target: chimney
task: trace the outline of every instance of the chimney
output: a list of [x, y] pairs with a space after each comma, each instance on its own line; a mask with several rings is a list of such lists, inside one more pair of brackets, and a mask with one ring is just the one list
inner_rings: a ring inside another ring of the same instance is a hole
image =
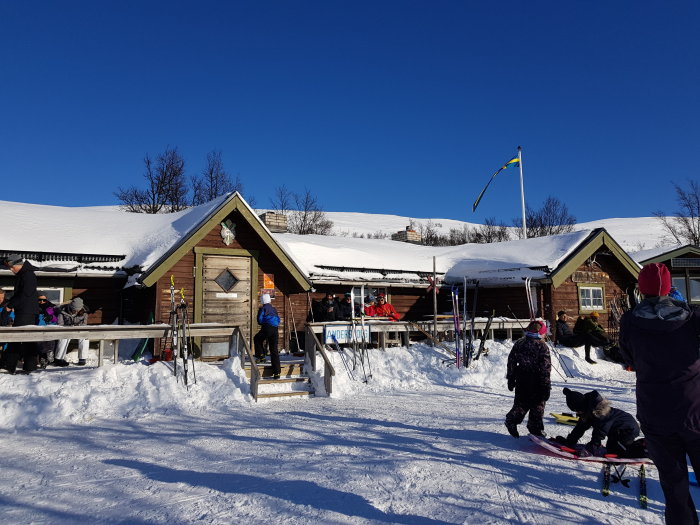
[[268, 228], [271, 232], [276, 233], [284, 233], [288, 231], [287, 220], [286, 215], [269, 211], [260, 215], [259, 217], [262, 221]]
[[400, 231], [391, 235], [392, 240], [417, 244], [421, 244], [422, 240], [421, 234], [412, 229], [408, 225], [405, 230]]

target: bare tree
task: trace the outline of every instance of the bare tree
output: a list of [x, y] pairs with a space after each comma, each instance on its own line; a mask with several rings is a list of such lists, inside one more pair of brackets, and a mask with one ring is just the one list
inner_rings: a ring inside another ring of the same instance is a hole
[[168, 148], [159, 155], [154, 163], [147, 154], [144, 159], [145, 169], [144, 177], [147, 184], [146, 189], [140, 189], [133, 186], [126, 189], [119, 188], [114, 194], [120, 201], [122, 206], [125, 210], [133, 212], [154, 214], [158, 213], [179, 211], [187, 207], [186, 201], [187, 193], [184, 174], [185, 170], [185, 161], [179, 154], [176, 148]]
[[467, 225], [463, 225], [461, 229], [455, 228], [451, 228], [448, 235], [449, 239], [448, 245], [454, 246], [464, 244], [470, 242], [471, 232]]
[[275, 212], [287, 215], [293, 208], [295, 194], [288, 189], [284, 185], [276, 187], [274, 198], [270, 199], [271, 207]]
[[508, 226], [501, 222], [497, 223], [494, 217], [486, 218], [484, 224], [477, 227], [470, 237], [470, 242], [477, 243], [489, 243], [506, 241], [510, 239], [510, 235]]
[[232, 191], [239, 191], [243, 188], [238, 178], [236, 182], [238, 186], [234, 185], [225, 170], [223, 164], [220, 151], [212, 151], [207, 154], [206, 165], [199, 176], [193, 176], [191, 180], [192, 188], [192, 205], [196, 206], [210, 201], [219, 196]]
[[688, 180], [689, 186], [687, 190], [674, 182], [672, 183], [676, 193], [676, 199], [680, 209], [673, 217], [666, 216], [661, 211], [653, 213], [661, 222], [669, 237], [679, 244], [688, 244], [700, 246], [700, 186], [696, 180]]
[[[549, 196], [545, 201], [540, 209], [535, 210], [526, 205], [526, 217], [527, 233], [528, 237], [537, 237], [553, 235], [571, 232], [576, 222], [576, 218], [569, 213], [568, 207], [557, 198]], [[518, 237], [522, 239], [522, 219], [518, 218], [513, 221], [513, 224], [519, 228]]]
[[327, 217], [318, 203], [316, 198], [307, 188], [303, 194], [293, 194], [295, 209], [288, 217], [289, 228], [290, 232], [304, 235], [309, 234], [329, 235], [332, 231], [333, 223]]

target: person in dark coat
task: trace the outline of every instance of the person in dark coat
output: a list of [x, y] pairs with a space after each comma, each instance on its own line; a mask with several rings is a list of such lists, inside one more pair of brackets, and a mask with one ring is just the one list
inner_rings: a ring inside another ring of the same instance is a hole
[[[40, 311], [38, 302], [37, 281], [34, 268], [28, 261], [24, 261], [20, 255], [10, 255], [5, 258], [3, 262], [15, 275], [14, 291], [12, 296], [6, 304], [6, 309], [14, 310], [15, 318], [12, 326], [19, 326], [36, 325]], [[2, 366], [14, 375], [19, 360], [23, 359], [23, 370], [27, 373], [37, 370], [37, 362], [38, 348], [36, 342], [18, 342], [9, 344], [4, 354]]]
[[[637, 441], [640, 433], [640, 428], [634, 416], [620, 409], [612, 407], [609, 401], [601, 396], [595, 389], [585, 394], [564, 387], [563, 392], [566, 397], [567, 406], [578, 415], [579, 420], [575, 427], [567, 437], [558, 436], [555, 440], [573, 449], [586, 431], [592, 428], [591, 438], [580, 455], [584, 456], [589, 455], [601, 456], [605, 454], [615, 454], [620, 457], [634, 458], [646, 456], [642, 444]], [[607, 438], [606, 446], [602, 447], [602, 441]]]
[[598, 312], [592, 312], [589, 317], [579, 316], [572, 331], [567, 322], [568, 316], [564, 310], [557, 312], [556, 331], [556, 340], [558, 344], [572, 348], [584, 346], [585, 352], [585, 360], [591, 364], [597, 364], [597, 362], [591, 358], [591, 348], [594, 346], [606, 346], [611, 344], [603, 329], [597, 322]]
[[337, 303], [333, 293], [328, 292], [324, 298], [320, 302], [318, 308], [318, 313], [316, 317], [316, 322], [329, 322], [337, 320]]
[[261, 326], [260, 330], [254, 337], [254, 343], [256, 362], [261, 363], [265, 361], [265, 355], [264, 342], [266, 341], [270, 352], [273, 375], [275, 379], [279, 379], [281, 372], [280, 360], [277, 346], [278, 344], [278, 327], [280, 323], [280, 319], [277, 311], [271, 304], [271, 298], [269, 294], [263, 294], [261, 297], [262, 304], [259, 309], [257, 317], [257, 321]]
[[547, 331], [547, 327], [544, 322], [535, 320], [528, 325], [524, 337], [515, 342], [508, 358], [507, 373], [508, 390], [515, 391], [514, 403], [512, 408], [505, 417], [505, 425], [509, 433], [514, 437], [519, 437], [517, 426], [524, 420], [525, 415], [529, 413], [527, 427], [531, 435], [544, 436], [543, 416], [546, 402], [550, 398], [551, 382], [550, 378], [551, 368], [551, 358], [549, 350], [543, 339]]
[[350, 321], [354, 316], [354, 306], [352, 300], [352, 294], [348, 292], [344, 294], [344, 298], [338, 303], [337, 308], [337, 314], [336, 316], [337, 320]]
[[[7, 303], [6, 294], [4, 289], [0, 288], [0, 327], [7, 327], [12, 325], [14, 318], [14, 312], [6, 307]], [[0, 341], [0, 353], [4, 352], [6, 348], [7, 343]], [[1, 354], [0, 354], [0, 363], [2, 359]]]
[[700, 310], [668, 297], [671, 286], [671, 278], [667, 267], [659, 263], [644, 265], [638, 277], [638, 288], [644, 298], [634, 309], [622, 315], [620, 327], [620, 348], [626, 363], [636, 371], [637, 416], [646, 439], [649, 455], [658, 469], [660, 483], [666, 500], [665, 517], [667, 524], [698, 524], [698, 516], [689, 489], [687, 458], [689, 458], [695, 472], [700, 472], [700, 358], [698, 350], [700, 341]]

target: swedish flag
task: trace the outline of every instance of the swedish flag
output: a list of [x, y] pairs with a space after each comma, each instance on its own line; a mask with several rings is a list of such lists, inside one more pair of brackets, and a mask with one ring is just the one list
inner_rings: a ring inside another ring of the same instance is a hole
[[492, 175], [492, 176], [477, 198], [473, 205], [473, 212], [475, 211], [479, 203], [488, 187], [495, 177], [502, 171], [508, 168], [516, 168], [520, 166], [520, 159], [516, 156], [508, 161]]

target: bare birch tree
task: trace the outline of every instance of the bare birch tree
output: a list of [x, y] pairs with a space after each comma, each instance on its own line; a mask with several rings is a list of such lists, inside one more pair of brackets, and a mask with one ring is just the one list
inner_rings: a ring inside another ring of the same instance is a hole
[[661, 222], [667, 234], [668, 238], [679, 244], [688, 244], [700, 246], [700, 186], [696, 180], [688, 180], [688, 189], [684, 188], [674, 182], [672, 183], [676, 194], [676, 199], [680, 208], [675, 214], [675, 216], [669, 217], [660, 211], [653, 213]]
[[[572, 232], [577, 219], [569, 213], [568, 207], [557, 198], [548, 196], [540, 209], [533, 209], [526, 205], [526, 219], [527, 233], [528, 237], [539, 237]], [[522, 239], [522, 219], [518, 218], [513, 221], [514, 225], [519, 228], [518, 237]]]

